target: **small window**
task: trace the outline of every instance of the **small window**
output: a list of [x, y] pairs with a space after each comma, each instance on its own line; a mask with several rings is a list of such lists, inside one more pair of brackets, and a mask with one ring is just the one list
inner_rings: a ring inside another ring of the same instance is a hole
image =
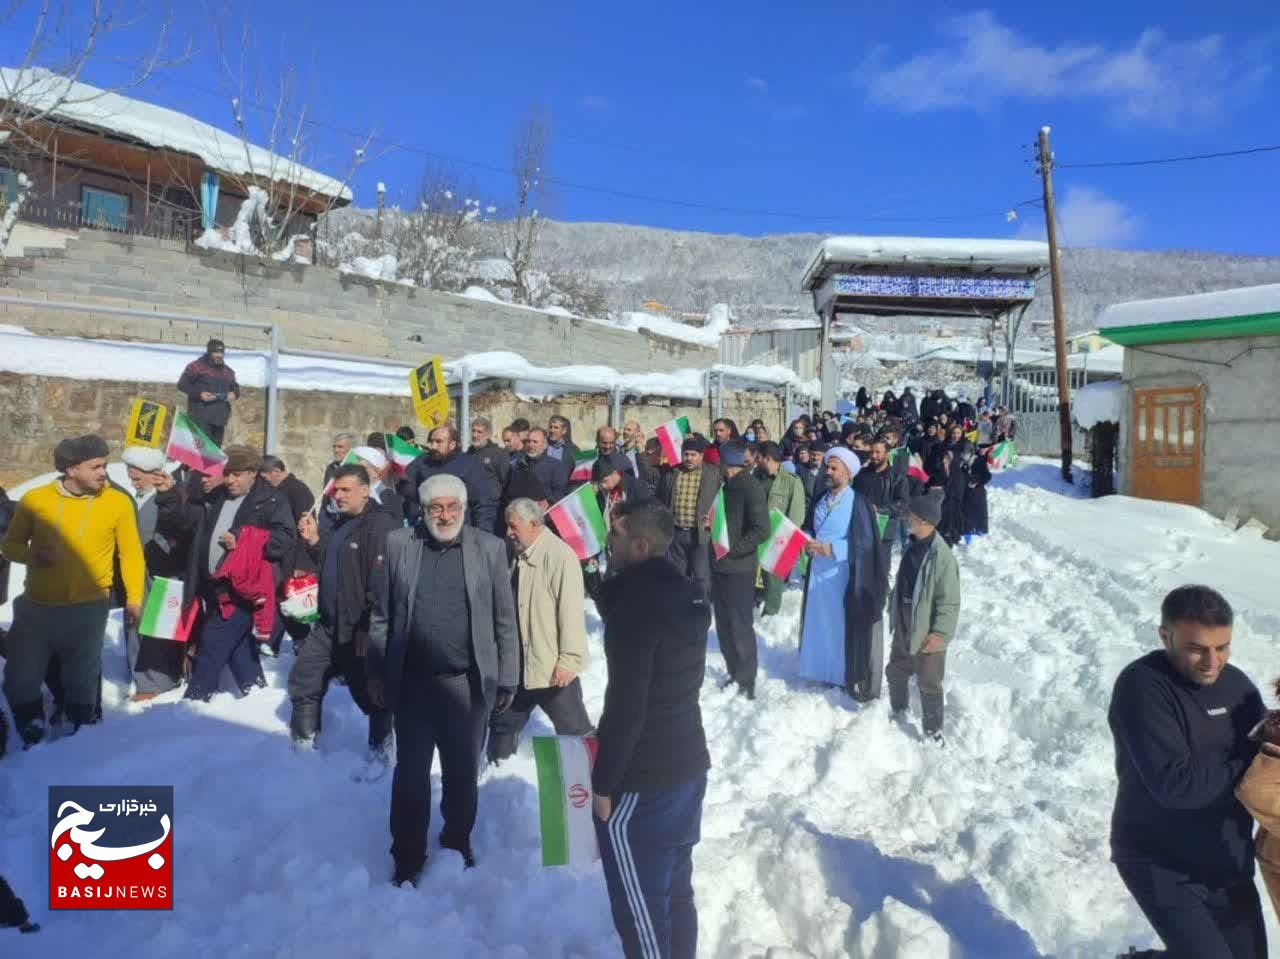
[[0, 194], [3, 198], [3, 205], [7, 207], [16, 201], [18, 194], [18, 175], [16, 171], [5, 167], [0, 167]]
[[81, 197], [81, 220], [83, 225], [97, 228], [120, 231], [125, 231], [128, 226], [130, 199], [127, 195], [120, 194], [94, 187], [82, 186]]

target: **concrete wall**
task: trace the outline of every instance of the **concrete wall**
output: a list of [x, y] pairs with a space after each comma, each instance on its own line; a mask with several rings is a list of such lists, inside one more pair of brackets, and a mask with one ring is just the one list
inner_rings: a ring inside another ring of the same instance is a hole
[[1280, 337], [1265, 337], [1158, 344], [1155, 353], [1133, 348], [1125, 350], [1125, 396], [1121, 438], [1121, 491], [1127, 493], [1132, 489], [1132, 389], [1200, 385], [1204, 387], [1203, 509], [1218, 517], [1234, 516], [1242, 523], [1254, 518], [1273, 529], [1280, 529], [1280, 506], [1276, 452], [1280, 447]]
[[[0, 485], [7, 487], [52, 469], [52, 448], [64, 437], [96, 431], [109, 441], [114, 455], [118, 455], [131, 405], [137, 396], [146, 396], [182, 410], [176, 388], [151, 383], [106, 381], [86, 382], [71, 379], [0, 372], [0, 431], [4, 454], [0, 461]], [[402, 424], [415, 424], [408, 397], [336, 393], [282, 391], [279, 454], [293, 471], [315, 489], [330, 458], [331, 438], [338, 432], [392, 431]], [[555, 413], [570, 418], [579, 444], [592, 444], [594, 429], [609, 420], [608, 398], [604, 394], [563, 396], [549, 402], [524, 402], [508, 391], [477, 393], [472, 398], [473, 415], [490, 415], [498, 431], [519, 415], [544, 424]], [[676, 406], [656, 398], [624, 404], [624, 419], [637, 419], [648, 431], [677, 416], [688, 415], [695, 429], [708, 433], [711, 416], [708, 406], [681, 400]], [[262, 448], [266, 391], [248, 387], [235, 405], [226, 440]], [[781, 420], [781, 399], [772, 393], [733, 393], [725, 396], [724, 412], [743, 426], [756, 416], [771, 424]]]
[[178, 242], [84, 230], [63, 251], [25, 247], [23, 256], [0, 260], [0, 293], [31, 299], [32, 305], [4, 306], [0, 322], [22, 325], [41, 333], [202, 344], [211, 335], [219, 335], [231, 348], [264, 348], [266, 336], [250, 331], [102, 314], [66, 313], [38, 307], [41, 299], [211, 316], [280, 324], [288, 346], [415, 361], [436, 352], [448, 359], [475, 352], [501, 350], [516, 352], [538, 365], [608, 365], [625, 372], [667, 372], [683, 368], [707, 368], [718, 361], [717, 350], [594, 322], [336, 274], [329, 269], [263, 261], [220, 252], [188, 252]]

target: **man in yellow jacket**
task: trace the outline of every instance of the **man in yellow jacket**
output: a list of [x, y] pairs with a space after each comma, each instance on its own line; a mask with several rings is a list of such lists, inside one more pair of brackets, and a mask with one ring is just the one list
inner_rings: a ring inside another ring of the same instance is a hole
[[582, 566], [571, 547], [544, 526], [542, 510], [530, 499], [517, 499], [508, 506], [505, 517], [509, 540], [515, 551], [513, 587], [521, 646], [521, 682], [510, 708], [491, 717], [488, 756], [491, 762], [498, 763], [516, 753], [520, 735], [535, 707], [543, 710], [558, 735], [586, 736], [593, 728], [584, 704], [580, 675], [588, 663]]
[[125, 591], [125, 620], [130, 626], [140, 621], [145, 567], [133, 506], [126, 495], [106, 484], [107, 443], [93, 434], [60, 442], [55, 450], [55, 467], [62, 475], [46, 485], [30, 490], [21, 500], [0, 549], [5, 558], [27, 566], [24, 593], [14, 601], [14, 623], [6, 642], [7, 662], [2, 686], [25, 744], [31, 746], [44, 738], [46, 727], [41, 688], [51, 656], [59, 658], [64, 691], [66, 716], [75, 728], [95, 721], [95, 706], [110, 592], [117, 556]]

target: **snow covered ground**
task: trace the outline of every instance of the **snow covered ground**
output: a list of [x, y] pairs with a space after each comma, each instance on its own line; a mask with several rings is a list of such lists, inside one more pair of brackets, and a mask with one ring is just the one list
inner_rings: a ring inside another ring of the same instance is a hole
[[[724, 666], [713, 643], [702, 704], [714, 762], [695, 870], [703, 957], [928, 957], [1107, 957], [1153, 938], [1107, 862], [1108, 819], [1114, 784], [1105, 710], [1114, 677], [1124, 664], [1154, 646], [1159, 600], [1172, 585], [1197, 580], [1221, 588], [1238, 609], [1233, 659], [1261, 685], [1280, 672], [1273, 641], [1280, 632], [1280, 545], [1186, 507], [1126, 499], [1084, 500], [1057, 486], [1053, 463], [1028, 459], [996, 478], [991, 494], [993, 534], [960, 550], [965, 607], [949, 659], [946, 749], [921, 742], [917, 701], [906, 729], [890, 722], [884, 701], [857, 709], [841, 693], [814, 688], [796, 677], [799, 593], [788, 593], [781, 616], [762, 627], [759, 699], [752, 705], [717, 690]], [[4, 956], [69, 955], [91, 941], [101, 957], [169, 957], [187, 952], [234, 957], [422, 956], [603, 957], [618, 955], [599, 871], [540, 867], [534, 767], [529, 749], [484, 778], [475, 844], [480, 867], [467, 873], [453, 854], [434, 855], [420, 889], [399, 891], [388, 886], [388, 782], [355, 783], [366, 727], [342, 687], [327, 698], [321, 751], [300, 756], [289, 749], [284, 684], [291, 658], [269, 663], [271, 687], [240, 701], [225, 693], [208, 705], [129, 706], [118, 624], [112, 623], [103, 726], [0, 762], [0, 868], [46, 927], [37, 937], [4, 936]], [[46, 787], [51, 784], [174, 784], [175, 908], [172, 913], [46, 913]], [[584, 680], [591, 714], [601, 708], [604, 676], [597, 619], [590, 617], [595, 656]], [[1280, 930], [1272, 923], [1272, 956], [1280, 956]]]

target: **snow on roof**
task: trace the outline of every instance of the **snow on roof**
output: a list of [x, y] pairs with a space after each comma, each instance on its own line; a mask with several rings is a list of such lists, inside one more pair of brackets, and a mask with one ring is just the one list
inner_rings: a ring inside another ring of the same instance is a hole
[[[188, 363], [199, 355], [198, 347], [176, 345], [38, 335], [18, 326], [0, 326], [0, 371], [88, 380], [136, 381], [146, 383], [175, 383]], [[624, 374], [607, 366], [538, 367], [513, 352], [493, 352], [467, 355], [445, 364], [448, 381], [458, 383], [465, 370], [475, 379], [510, 379], [523, 384], [549, 385], [597, 392], [619, 387], [631, 395], [654, 395], [701, 400], [706, 394], [705, 369], [685, 369], [667, 373]], [[391, 361], [340, 360], [280, 354], [278, 387], [285, 390], [407, 396], [408, 358], [403, 367]], [[776, 386], [790, 384], [800, 392], [817, 392], [817, 383], [804, 383], [792, 371], [781, 367], [714, 367], [729, 377]], [[227, 360], [243, 386], [262, 388], [267, 384], [268, 352], [234, 349]]]
[[0, 68], [0, 98], [17, 102], [37, 114], [126, 136], [156, 148], [171, 149], [200, 157], [208, 167], [230, 175], [248, 177], [269, 177], [296, 183], [316, 193], [351, 201], [351, 190], [333, 178], [252, 144], [247, 147], [238, 135], [225, 132], [185, 114], [76, 81], [41, 68], [20, 69]]
[[1099, 423], [1106, 422], [1117, 423], [1121, 421], [1124, 390], [1123, 381], [1111, 380], [1087, 384], [1076, 392], [1072, 405], [1072, 412], [1075, 420], [1083, 429], [1090, 429]]
[[802, 289], [811, 291], [823, 277], [829, 265], [878, 266], [911, 265], [946, 267], [973, 266], [1017, 272], [1040, 271], [1048, 266], [1048, 245], [1040, 241], [874, 236], [833, 236], [822, 241], [803, 276]]
[[1183, 322], [1189, 322], [1272, 313], [1280, 313], [1280, 284], [1264, 285], [1158, 299], [1133, 301], [1111, 305], [1103, 310], [1099, 320], [1099, 328], [1105, 335], [1106, 329]]

